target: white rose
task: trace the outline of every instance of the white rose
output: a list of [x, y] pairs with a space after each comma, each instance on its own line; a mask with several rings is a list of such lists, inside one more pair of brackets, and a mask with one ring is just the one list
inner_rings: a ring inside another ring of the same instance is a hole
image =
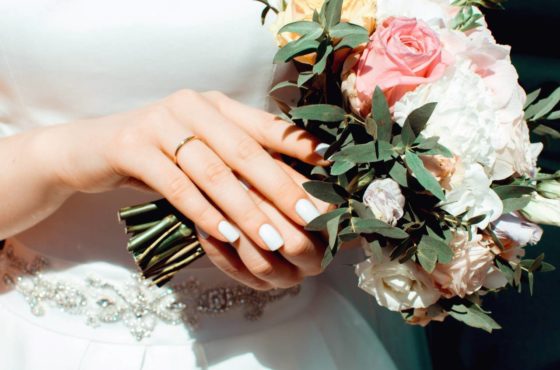
[[496, 130], [492, 138], [492, 144], [496, 152], [496, 159], [491, 174], [493, 179], [498, 180], [504, 179], [514, 174], [523, 175], [530, 175], [534, 170], [536, 164], [532, 157], [535, 149], [530, 143], [528, 127], [524, 119], [524, 112], [523, 108], [526, 98], [525, 92], [518, 83], [518, 74], [510, 59], [510, 47], [497, 44], [490, 31], [483, 27], [467, 34], [449, 29], [441, 30], [440, 36], [445, 49], [454, 56], [458, 62], [469, 61], [474, 72], [481, 77], [491, 97], [491, 105], [495, 112]]
[[437, 102], [436, 107], [422, 134], [426, 137], [439, 137], [439, 142], [459, 157], [464, 165], [472, 163], [480, 163], [486, 168], [493, 168], [496, 154], [492, 144], [496, 129], [496, 121], [495, 112], [492, 106], [492, 100], [481, 78], [470, 67], [469, 62], [464, 62], [455, 68], [451, 67], [440, 80], [420, 86], [415, 90], [406, 94], [403, 98], [394, 105], [394, 118], [402, 126], [406, 118], [413, 110], [431, 102]]
[[445, 0], [378, 0], [377, 5], [377, 23], [381, 23], [385, 19], [391, 17], [403, 17], [416, 18], [424, 21], [434, 26], [447, 24], [453, 17], [454, 8], [449, 6], [449, 1]]
[[391, 261], [385, 247], [383, 259], [376, 262], [373, 256], [355, 266], [355, 272], [359, 278], [359, 287], [376, 298], [378, 304], [387, 308], [393, 311], [400, 311], [415, 308], [426, 308], [438, 301], [440, 297], [440, 293], [434, 286], [429, 275], [415, 264], [410, 261], [402, 264], [395, 260]]
[[485, 230], [489, 223], [497, 219], [501, 216], [503, 209], [503, 203], [497, 194], [490, 188], [491, 182], [484, 170], [479, 164], [472, 164], [465, 167], [465, 171], [463, 175], [463, 181], [446, 194], [446, 200], [441, 204], [441, 208], [452, 215], [457, 216], [465, 214], [464, 219], [467, 220], [476, 216], [485, 215], [486, 217], [475, 226]]
[[404, 213], [403, 208], [405, 204], [405, 199], [398, 184], [393, 180], [388, 178], [375, 180], [366, 188], [363, 198], [364, 204], [371, 209], [376, 218], [389, 224], [394, 226]]
[[527, 219], [538, 224], [552, 225], [560, 227], [560, 199], [547, 199], [536, 193], [534, 193], [530, 202], [521, 212]]
[[543, 230], [539, 226], [524, 219], [516, 212], [511, 214], [503, 215], [494, 222], [494, 232], [499, 239], [506, 239], [512, 242], [517, 246], [524, 246], [528, 244], [533, 245], [539, 242], [542, 236]]

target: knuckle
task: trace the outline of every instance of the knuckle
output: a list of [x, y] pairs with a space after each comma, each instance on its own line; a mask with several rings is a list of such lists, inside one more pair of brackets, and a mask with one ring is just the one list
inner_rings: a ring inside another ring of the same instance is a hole
[[263, 281], [255, 281], [248, 284], [247, 285], [253, 289], [259, 291], [268, 291], [274, 288], [269, 284]]
[[148, 130], [155, 130], [155, 132], [164, 132], [166, 128], [168, 128], [169, 122], [173, 120], [171, 111], [169, 107], [163, 104], [155, 104], [150, 107], [147, 110], [141, 121], [141, 126]]
[[276, 285], [278, 288], [285, 289], [293, 287], [298, 285], [302, 283], [303, 279], [301, 275], [297, 273], [294, 273], [289, 276], [285, 277], [277, 282]]
[[249, 136], [245, 136], [238, 141], [237, 146], [237, 152], [239, 157], [242, 161], [253, 159], [257, 157], [263, 153], [263, 149], [254, 139]]
[[311, 242], [305, 235], [298, 233], [292, 233], [289, 239], [286, 243], [284, 247], [284, 253], [289, 257], [300, 257], [305, 255], [312, 251], [313, 247]]
[[168, 187], [167, 185], [168, 192], [167, 196], [168, 200], [172, 203], [179, 203], [183, 200], [188, 197], [188, 193], [191, 191], [191, 186], [184, 176], [177, 174], [168, 180]]
[[216, 101], [216, 102], [223, 101], [226, 97], [227, 96], [223, 93], [219, 91], [215, 90], [211, 90], [204, 93], [203, 94], [203, 95], [211, 100]]
[[252, 264], [249, 268], [249, 270], [255, 275], [262, 278], [269, 278], [273, 275], [275, 270], [273, 265], [266, 261], [263, 261], [258, 263]]
[[177, 105], [183, 104], [187, 101], [189, 101], [193, 99], [198, 99], [196, 98], [200, 95], [198, 93], [193, 90], [189, 89], [181, 89], [172, 94], [166, 99], [168, 103], [170, 103], [172, 106]]
[[277, 194], [280, 199], [293, 199], [298, 198], [296, 199], [304, 198], [304, 194], [301, 194], [300, 189], [296, 186], [294, 182], [290, 180], [284, 180], [279, 183], [275, 189], [275, 194]]
[[196, 216], [192, 218], [196, 218], [194, 221], [204, 229], [211, 230], [215, 228], [219, 222], [220, 216], [218, 212], [214, 208], [210, 206], [206, 206], [196, 207], [191, 206], [190, 208]]
[[217, 161], [206, 166], [205, 172], [205, 176], [207, 180], [211, 183], [220, 183], [232, 175], [231, 169], [223, 163]]

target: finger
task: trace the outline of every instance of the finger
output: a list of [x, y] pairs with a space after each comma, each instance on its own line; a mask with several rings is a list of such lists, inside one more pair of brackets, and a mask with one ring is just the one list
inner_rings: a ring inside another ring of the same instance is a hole
[[[219, 229], [219, 225], [226, 224], [235, 229], [223, 216], [201, 193], [198, 189], [180, 169], [176, 166], [159, 150], [143, 149], [142, 156], [132, 152], [124, 162], [124, 171], [142, 182], [162, 195], [187, 218], [195, 220], [202, 229], [217, 239], [225, 242], [229, 239], [224, 237]], [[240, 236], [238, 232], [235, 240]], [[235, 239], [230, 236], [231, 240]]]
[[245, 285], [257, 290], [268, 290], [272, 288], [271, 284], [258, 278], [249, 271], [240, 258], [234, 248], [229, 245], [207, 235], [203, 232], [198, 231], [198, 238], [206, 254], [212, 263], [227, 275], [233, 279]]
[[322, 158], [329, 144], [322, 143], [308, 132], [269, 113], [240, 103], [219, 92], [209, 92], [204, 94], [213, 105], [225, 116], [234, 121], [237, 125], [241, 127], [262, 145], [276, 152], [293, 157], [310, 164], [325, 166], [330, 163]]
[[255, 201], [263, 211], [280, 229], [286, 238], [284, 247], [279, 251], [284, 258], [298, 268], [302, 276], [311, 276], [316, 275], [322, 272], [321, 263], [324, 255], [325, 247], [325, 243], [319, 237], [307, 232], [290, 220], [253, 189], [250, 189], [249, 192]]
[[258, 278], [267, 282], [276, 288], [288, 288], [296, 285], [300, 283], [302, 279], [298, 268], [283, 258], [280, 254], [268, 252], [258, 247], [246, 236], [242, 233], [238, 241], [232, 244], [244, 264], [251, 273]]
[[[222, 115], [218, 111], [206, 109], [199, 114], [206, 116], [206, 121], [213, 124], [195, 124], [194, 129], [197, 135], [201, 136], [212, 150], [230, 167], [238, 173], [292, 220], [301, 225], [305, 225], [320, 214], [310, 201], [305, 191], [292, 180], [261, 146], [258, 142]], [[188, 115], [181, 118], [187, 121]], [[185, 115], [185, 112], [180, 112], [179, 115]]]
[[[182, 146], [177, 155], [177, 161], [179, 166], [198, 187], [213, 201], [215, 205], [231, 219], [235, 221], [236, 225], [261, 248], [274, 251], [280, 248], [284, 243], [284, 239], [272, 222], [257, 206], [241, 185], [229, 167], [201, 140], [193, 140]], [[174, 145], [177, 137], [189, 137], [189, 131], [178, 125], [171, 125], [165, 133], [161, 133], [162, 146], [169, 156], [175, 155]], [[235, 241], [239, 236], [238, 231], [232, 234], [232, 230], [229, 226], [225, 227], [218, 225], [218, 229], [227, 238], [230, 243]]]

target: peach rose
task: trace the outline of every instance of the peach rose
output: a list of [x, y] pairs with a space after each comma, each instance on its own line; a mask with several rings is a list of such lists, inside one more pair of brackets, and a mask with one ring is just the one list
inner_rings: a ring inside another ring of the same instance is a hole
[[[352, 67], [355, 74], [355, 89], [360, 105], [353, 107], [356, 112], [364, 116], [368, 114], [371, 108], [371, 97], [376, 86], [380, 87], [385, 94], [390, 106], [400, 99], [405, 93], [415, 89], [418, 85], [434, 81], [442, 77], [447, 66], [453, 62], [450, 55], [443, 51], [442, 45], [437, 35], [425, 22], [411, 18], [398, 17], [386, 19], [378, 28], [372, 36], [358, 62]], [[345, 70], [349, 70], [347, 64]]]
[[489, 247], [483, 241], [481, 235], [474, 235], [470, 241], [467, 232], [460, 230], [456, 234], [451, 244], [454, 254], [453, 260], [447, 264], [438, 264], [432, 275], [435, 282], [442, 292], [445, 297], [450, 298], [454, 296], [464, 297], [472, 294], [478, 291], [484, 284], [488, 275], [492, 270], [494, 256]]
[[441, 155], [421, 155], [420, 157], [425, 167], [436, 179], [445, 190], [452, 190], [452, 182], [462, 182], [462, 175], [464, 171], [461, 164], [460, 158], [456, 156], [452, 158], [448, 158]]
[[[325, 0], [294, 0], [289, 1], [285, 9], [279, 13], [275, 22], [270, 29], [276, 37], [279, 46], [282, 47], [292, 41], [297, 40], [300, 36], [299, 34], [290, 32], [278, 33], [281, 28], [287, 24], [303, 20], [311, 20], [313, 15], [314, 10], [320, 10]], [[343, 4], [341, 21], [355, 24], [363, 27], [368, 30], [369, 34], [374, 32], [376, 21], [376, 16], [377, 0], [344, 0]], [[299, 62], [309, 64], [314, 64], [316, 56], [314, 53], [296, 58]]]

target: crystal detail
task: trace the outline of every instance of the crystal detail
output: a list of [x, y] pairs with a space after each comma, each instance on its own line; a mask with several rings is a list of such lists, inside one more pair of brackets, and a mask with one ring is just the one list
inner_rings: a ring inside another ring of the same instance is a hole
[[115, 284], [96, 276], [89, 276], [81, 281], [63, 281], [41, 273], [50, 265], [45, 258], [36, 257], [30, 262], [16, 255], [8, 242], [0, 252], [0, 271], [3, 284], [13, 287], [25, 298], [33, 315], [40, 316], [45, 315], [49, 306], [57, 308], [69, 314], [85, 317], [86, 324], [92, 327], [98, 327], [104, 324], [124, 324], [132, 335], [139, 341], [150, 336], [158, 324], [178, 325], [183, 324], [192, 330], [198, 329], [202, 316], [213, 316], [221, 314], [240, 307], [246, 320], [258, 320], [263, 314], [266, 306], [287, 296], [297, 295], [300, 290], [299, 286], [287, 289], [277, 289], [265, 292], [259, 291], [237, 284], [207, 287], [194, 277], [169, 287], [158, 287], [138, 274], [131, 274], [131, 278], [126, 282]]

